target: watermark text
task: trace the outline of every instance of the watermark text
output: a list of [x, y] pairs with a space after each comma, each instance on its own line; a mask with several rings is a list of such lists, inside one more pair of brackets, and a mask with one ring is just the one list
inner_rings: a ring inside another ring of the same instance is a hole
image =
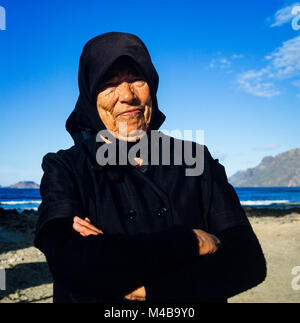
[[295, 276], [292, 280], [291, 285], [293, 290], [297, 291], [300, 290], [300, 266], [296, 266], [292, 268], [291, 274]]
[[5, 270], [4, 268], [0, 268], [0, 290], [6, 290], [6, 275]]
[[6, 30], [6, 11], [4, 7], [0, 6], [0, 30], [4, 30], [2, 31]]
[[300, 30], [300, 7], [299, 5], [292, 7], [292, 15], [295, 16], [292, 21], [292, 28], [296, 31]]
[[[129, 164], [136, 166], [142, 160], [142, 165], [185, 165], [185, 176], [198, 176], [202, 174], [204, 169], [204, 130], [196, 130], [194, 139], [192, 130], [184, 130], [182, 135], [179, 130], [172, 131], [178, 136], [179, 132], [181, 140], [156, 130], [152, 130], [148, 133], [142, 130], [135, 131], [134, 135], [130, 134], [128, 137], [133, 144], [129, 149], [126, 140], [119, 140], [117, 144], [116, 138], [107, 130], [105, 129], [98, 132], [96, 139], [97, 142], [106, 142], [97, 149], [96, 156], [97, 163], [101, 166], [108, 165], [125, 165]], [[126, 127], [125, 123], [122, 127], [122, 133], [126, 133]]]

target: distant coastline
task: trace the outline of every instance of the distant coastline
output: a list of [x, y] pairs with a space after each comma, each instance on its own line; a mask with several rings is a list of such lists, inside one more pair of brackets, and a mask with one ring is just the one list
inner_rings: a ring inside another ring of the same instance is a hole
[[229, 178], [229, 182], [236, 187], [300, 187], [300, 148], [296, 148], [277, 155], [276, 157], [268, 156], [264, 157], [259, 165], [253, 168], [249, 168], [246, 170], [237, 172]]
[[8, 188], [25, 189], [39, 189], [39, 185], [36, 183], [32, 181], [20, 181], [20, 182], [7, 186], [1, 186], [0, 184], [0, 188]]

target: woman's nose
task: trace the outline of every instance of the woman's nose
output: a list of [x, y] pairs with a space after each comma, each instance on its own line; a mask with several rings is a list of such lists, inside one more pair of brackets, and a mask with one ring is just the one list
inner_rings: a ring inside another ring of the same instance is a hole
[[130, 84], [127, 82], [123, 82], [123, 83], [119, 85], [118, 90], [119, 99], [121, 102], [125, 102], [129, 103], [133, 101], [135, 97], [134, 93], [131, 88]]

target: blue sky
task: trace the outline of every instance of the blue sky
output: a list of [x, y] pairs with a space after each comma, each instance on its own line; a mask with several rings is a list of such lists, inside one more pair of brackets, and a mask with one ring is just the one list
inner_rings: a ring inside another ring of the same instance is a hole
[[229, 177], [237, 171], [256, 166], [266, 154], [274, 156], [287, 150], [300, 147], [300, 31], [292, 28], [292, 21], [297, 22], [291, 12], [300, 2], [279, 0], [225, 1], [134, 1], [70, 1], [0, 0], [0, 4], [6, 11], [6, 30], [0, 30], [0, 185], [8, 185], [23, 180], [32, 180], [39, 183], [42, 175], [41, 160], [46, 153], [68, 148], [74, 144], [65, 129], [65, 121], [73, 109], [78, 96], [77, 79], [79, 57], [84, 45], [90, 38], [109, 31], [129, 32], [137, 35], [145, 42], [160, 77], [158, 96], [159, 107], [168, 117], [161, 129], [204, 130], [204, 141], [215, 158], [219, 158]]

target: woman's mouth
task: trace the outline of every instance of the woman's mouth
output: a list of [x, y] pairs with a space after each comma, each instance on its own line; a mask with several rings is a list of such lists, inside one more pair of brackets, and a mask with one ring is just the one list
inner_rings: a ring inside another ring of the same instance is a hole
[[131, 116], [136, 115], [143, 112], [142, 111], [141, 109], [133, 109], [135, 110], [131, 110], [125, 111], [123, 112], [118, 115], [119, 117], [122, 116], [120, 117], [127, 116]]

